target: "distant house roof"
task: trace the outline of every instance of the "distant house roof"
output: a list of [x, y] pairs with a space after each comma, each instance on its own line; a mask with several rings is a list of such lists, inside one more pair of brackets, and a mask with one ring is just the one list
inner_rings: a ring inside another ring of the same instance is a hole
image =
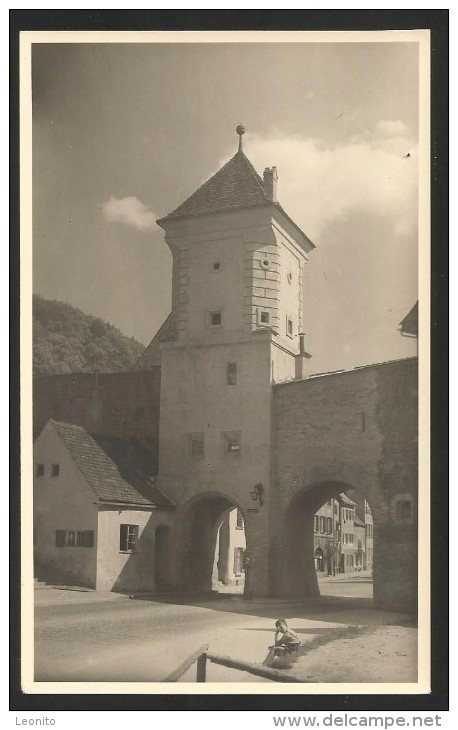
[[166, 222], [177, 219], [193, 217], [236, 210], [245, 208], [261, 206], [273, 206], [282, 213], [306, 240], [311, 247], [315, 247], [305, 234], [287, 214], [279, 203], [273, 201], [266, 192], [263, 181], [241, 149], [224, 165], [224, 166], [205, 182], [186, 200], [169, 214], [157, 220], [157, 224], [161, 226]]
[[405, 335], [410, 336], [418, 337], [418, 301], [409, 312], [400, 323], [399, 327], [400, 327], [401, 334]]
[[354, 525], [357, 527], [361, 527], [365, 528], [365, 523], [358, 515], [356, 511], [355, 510]]
[[90, 435], [82, 426], [50, 420], [56, 431], [67, 447], [74, 460], [98, 499], [99, 503], [117, 503], [135, 506], [147, 506], [168, 509], [175, 506], [154, 484], [151, 472], [151, 456], [134, 440], [129, 440], [108, 436]]
[[161, 360], [160, 355], [160, 342], [165, 339], [171, 337], [175, 334], [174, 323], [172, 317], [172, 313], [170, 313], [159, 329], [154, 337], [145, 349], [137, 361], [135, 367], [136, 370], [144, 369], [148, 369], [156, 365], [160, 365]]
[[343, 492], [339, 495], [340, 502], [341, 501], [343, 504], [357, 506], [357, 503], [351, 499]]

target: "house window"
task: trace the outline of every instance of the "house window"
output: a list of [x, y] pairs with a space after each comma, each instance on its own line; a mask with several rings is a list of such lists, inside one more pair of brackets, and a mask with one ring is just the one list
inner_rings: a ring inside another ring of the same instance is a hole
[[238, 508], [237, 510], [236, 519], [236, 529], [241, 530], [245, 529], [244, 528], [244, 524], [243, 517], [241, 512]]
[[134, 552], [138, 541], [139, 525], [120, 524], [120, 552]]
[[228, 454], [238, 455], [241, 451], [241, 432], [227, 432], [223, 434], [224, 452]]
[[44, 475], [44, 464], [37, 464], [36, 467], [36, 476], [39, 477], [43, 477]]
[[56, 547], [81, 547], [90, 548], [94, 547], [94, 531], [92, 530], [79, 531], [73, 530], [56, 530], [55, 543]]
[[320, 532], [323, 533], [325, 532], [325, 519], [322, 515], [320, 518]]
[[188, 436], [188, 450], [190, 457], [194, 460], [204, 460], [204, 434], [193, 434]]
[[319, 517], [316, 515], [315, 514], [314, 521], [314, 528], [315, 532], [319, 532]]
[[229, 363], [227, 366], [227, 384], [229, 385], [233, 385], [237, 384], [237, 364], [235, 363]]
[[332, 532], [332, 518], [328, 517], [326, 520], [327, 524], [326, 530], [327, 534], [331, 534]]
[[260, 322], [263, 324], [269, 324], [270, 319], [270, 315], [269, 312], [265, 311], [261, 311], [260, 314]]
[[287, 315], [286, 320], [286, 333], [289, 337], [293, 337], [293, 320], [289, 317]]
[[60, 468], [59, 464], [52, 464], [51, 472], [51, 476], [53, 477], [57, 477], [59, 476]]
[[209, 323], [211, 327], [221, 326], [222, 322], [222, 316], [221, 311], [211, 311], [209, 314]]
[[218, 261], [216, 261], [212, 263], [211, 267], [211, 271], [216, 273], [220, 271], [222, 267], [221, 268], [221, 263]]

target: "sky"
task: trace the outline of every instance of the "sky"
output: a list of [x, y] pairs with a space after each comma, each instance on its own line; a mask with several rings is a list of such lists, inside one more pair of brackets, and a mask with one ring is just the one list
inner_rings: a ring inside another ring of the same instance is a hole
[[33, 257], [34, 291], [48, 298], [62, 300], [108, 322], [147, 345], [171, 309], [171, 256], [156, 220], [178, 206], [237, 151], [236, 124], [245, 125], [244, 152], [261, 175], [264, 167], [277, 166], [279, 203], [316, 244], [307, 267], [304, 286], [306, 348], [312, 355], [311, 372], [341, 369], [415, 355], [415, 342], [399, 335], [398, 324], [417, 300], [418, 232], [418, 45], [414, 43], [295, 43], [34, 44], [32, 57], [33, 119]]

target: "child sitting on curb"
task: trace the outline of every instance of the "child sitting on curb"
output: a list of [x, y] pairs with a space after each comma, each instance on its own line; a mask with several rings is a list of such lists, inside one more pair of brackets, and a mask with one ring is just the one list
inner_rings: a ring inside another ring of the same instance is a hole
[[286, 659], [289, 666], [295, 658], [301, 643], [297, 635], [293, 630], [289, 628], [285, 619], [278, 619], [275, 624], [276, 629], [274, 645], [270, 646], [268, 654], [263, 663], [269, 667], [274, 661], [277, 656], [278, 657]]

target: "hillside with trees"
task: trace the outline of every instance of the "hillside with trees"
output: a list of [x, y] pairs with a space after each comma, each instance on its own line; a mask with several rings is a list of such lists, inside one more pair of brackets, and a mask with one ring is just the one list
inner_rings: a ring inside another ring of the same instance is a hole
[[134, 339], [124, 336], [118, 329], [101, 319], [86, 314], [80, 310], [60, 301], [46, 299], [38, 295], [33, 296], [33, 376], [79, 372], [117, 372], [129, 370], [133, 367], [144, 349], [143, 345]]

